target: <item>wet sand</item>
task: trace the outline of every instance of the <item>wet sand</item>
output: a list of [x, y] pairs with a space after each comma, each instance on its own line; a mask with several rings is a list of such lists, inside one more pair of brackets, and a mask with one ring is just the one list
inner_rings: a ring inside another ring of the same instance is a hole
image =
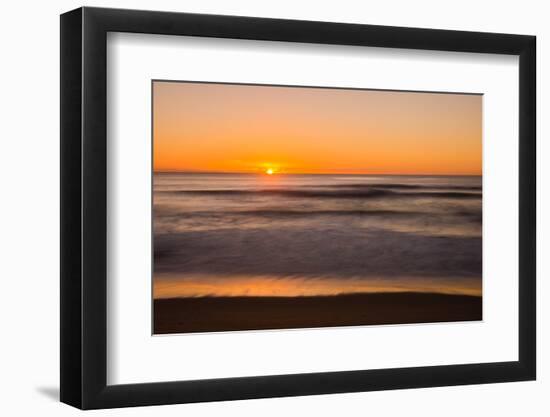
[[154, 300], [154, 334], [202, 332], [325, 327], [367, 325], [421, 323], [463, 321], [474, 321], [482, 319], [482, 298], [474, 296], [425, 293], [364, 293], [327, 296], [279, 297], [211, 297], [158, 299]]

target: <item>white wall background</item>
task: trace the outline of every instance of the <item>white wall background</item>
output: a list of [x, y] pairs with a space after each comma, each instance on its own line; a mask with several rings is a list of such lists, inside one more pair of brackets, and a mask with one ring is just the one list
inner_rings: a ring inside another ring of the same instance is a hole
[[[79, 1], [64, 0], [55, 2], [10, 2], [3, 5], [0, 25], [1, 37], [0, 139], [1, 143], [0, 178], [3, 199], [0, 208], [0, 247], [3, 285], [0, 302], [2, 342], [0, 346], [0, 410], [3, 415], [31, 415], [35, 413], [64, 416], [76, 415], [78, 411], [58, 402], [59, 226], [59, 14], [82, 5]], [[550, 210], [550, 192], [542, 188], [550, 178], [550, 168], [543, 163], [550, 160], [550, 148], [541, 140], [548, 132], [546, 105], [550, 92], [550, 87], [543, 74], [548, 71], [550, 55], [550, 29], [545, 2], [532, 0], [516, 1], [488, 1], [466, 0], [451, 2], [422, 0], [410, 1], [315, 1], [195, 0], [181, 1], [160, 0], [88, 1], [85, 5], [333, 21], [389, 25], [532, 34], [538, 36], [539, 238], [539, 309], [539, 380], [534, 382], [290, 398], [98, 411], [94, 415], [168, 416], [185, 414], [193, 416], [319, 415], [397, 415], [418, 416], [512, 415], [549, 416], [550, 364], [548, 359], [550, 331], [545, 319], [550, 316], [550, 286], [546, 279], [550, 273], [550, 263], [547, 254], [550, 249], [550, 223], [539, 214]]]

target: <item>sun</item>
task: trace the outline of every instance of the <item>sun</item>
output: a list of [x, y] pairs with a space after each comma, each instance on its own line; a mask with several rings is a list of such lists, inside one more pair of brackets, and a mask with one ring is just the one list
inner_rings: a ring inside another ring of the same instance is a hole
[[275, 173], [273, 169], [271, 168], [269, 168], [264, 172], [268, 175], [273, 175]]

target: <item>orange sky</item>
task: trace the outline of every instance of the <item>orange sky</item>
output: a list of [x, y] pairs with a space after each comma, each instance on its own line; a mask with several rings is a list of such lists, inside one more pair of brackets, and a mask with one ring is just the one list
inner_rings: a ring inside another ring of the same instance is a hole
[[280, 173], [332, 173], [480, 175], [482, 166], [482, 95], [442, 94], [338, 89], [275, 87], [265, 86], [175, 82], [156, 82], [153, 86], [154, 171], [265, 172], [269, 167]]

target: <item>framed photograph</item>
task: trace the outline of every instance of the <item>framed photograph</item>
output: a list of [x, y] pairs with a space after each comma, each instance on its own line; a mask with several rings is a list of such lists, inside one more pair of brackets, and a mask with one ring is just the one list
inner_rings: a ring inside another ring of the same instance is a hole
[[531, 36], [227, 16], [92, 8], [83, 8], [61, 15], [61, 402], [87, 409], [533, 380], [536, 374], [535, 188], [535, 37]]

